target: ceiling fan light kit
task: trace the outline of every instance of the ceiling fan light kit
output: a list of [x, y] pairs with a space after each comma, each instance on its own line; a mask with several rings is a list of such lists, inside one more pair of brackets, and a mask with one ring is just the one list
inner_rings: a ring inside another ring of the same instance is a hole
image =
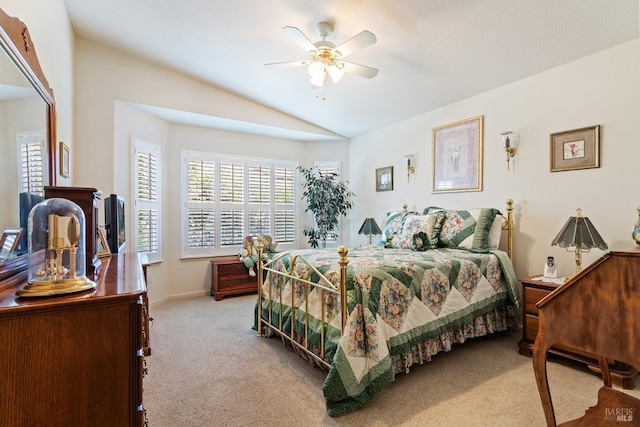
[[317, 89], [324, 87], [327, 74], [334, 84], [339, 82], [345, 72], [371, 79], [377, 75], [378, 70], [374, 68], [341, 60], [346, 56], [356, 51], [376, 43], [377, 39], [373, 33], [365, 30], [338, 46], [325, 39], [332, 33], [334, 28], [332, 24], [323, 21], [317, 24], [317, 31], [322, 40], [315, 43], [311, 42], [297, 27], [284, 26], [283, 31], [297, 42], [311, 56], [310, 60], [264, 64], [269, 68], [276, 67], [307, 66], [312, 86]]

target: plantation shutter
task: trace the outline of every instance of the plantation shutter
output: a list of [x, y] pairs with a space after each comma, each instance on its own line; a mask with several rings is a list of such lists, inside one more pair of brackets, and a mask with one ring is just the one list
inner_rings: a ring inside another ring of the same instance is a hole
[[216, 243], [215, 222], [215, 161], [209, 160], [194, 160], [187, 161], [187, 168], [188, 172], [187, 181], [187, 219], [188, 223], [187, 240], [187, 247], [192, 248], [214, 248]]
[[43, 167], [45, 161], [44, 138], [44, 131], [38, 131], [34, 132], [20, 133], [17, 135], [19, 152], [19, 180], [19, 192], [32, 194], [44, 197], [45, 175], [45, 171]]
[[135, 166], [135, 214], [137, 233], [137, 251], [159, 256], [160, 248], [160, 236], [159, 232], [160, 218], [159, 205], [160, 207], [159, 159], [160, 151], [158, 146], [134, 138]]
[[248, 234], [256, 238], [262, 235], [271, 235], [271, 200], [272, 196], [271, 185], [271, 166], [267, 164], [263, 164], [250, 162], [248, 167], [249, 185]]
[[275, 166], [274, 171], [274, 241], [279, 242], [286, 243], [295, 241], [295, 207], [294, 203], [295, 193], [295, 168], [282, 166]]
[[219, 214], [220, 228], [219, 236], [220, 238], [220, 246], [232, 246], [242, 245], [245, 234], [244, 184], [244, 163], [238, 160], [221, 159], [219, 166], [220, 216]]

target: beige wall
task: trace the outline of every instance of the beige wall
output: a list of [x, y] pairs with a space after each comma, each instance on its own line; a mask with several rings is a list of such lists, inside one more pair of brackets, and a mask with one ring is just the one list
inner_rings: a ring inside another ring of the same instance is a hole
[[[578, 207], [590, 218], [610, 247], [619, 248], [632, 246], [630, 232], [637, 217], [636, 207], [640, 206], [637, 160], [640, 156], [640, 39], [619, 46], [403, 122], [352, 140], [350, 146], [350, 180], [359, 202], [351, 215], [352, 244], [364, 244], [364, 237], [355, 235], [355, 231], [365, 216], [372, 213], [380, 224], [384, 224], [385, 212], [400, 209], [403, 203], [419, 210], [431, 205], [455, 208], [490, 207], [504, 208], [507, 197], [516, 201], [515, 265], [518, 277], [539, 274], [548, 255], [555, 256], [560, 275], [571, 275], [575, 267], [573, 255], [558, 247], [551, 247], [550, 243], [567, 219]], [[484, 192], [432, 194], [432, 154], [431, 129], [446, 124], [484, 114]], [[549, 134], [593, 125], [601, 125], [601, 168], [550, 173]], [[391, 165], [395, 167], [394, 191], [376, 194], [372, 178], [374, 169]], [[507, 169], [500, 134], [509, 130], [520, 133], [521, 137], [510, 173]], [[407, 184], [405, 153], [415, 154], [416, 173]], [[596, 249], [585, 255], [585, 265], [603, 254]]]
[[[74, 185], [96, 187], [105, 194], [116, 193], [122, 195], [131, 204], [131, 136], [162, 146], [162, 233], [163, 239], [162, 262], [150, 267], [149, 295], [152, 303], [169, 297], [207, 293], [211, 284], [209, 259], [180, 260], [181, 190], [180, 186], [181, 150], [191, 150], [254, 156], [298, 161], [303, 165], [308, 159], [307, 144], [302, 142], [182, 125], [170, 124], [132, 107], [130, 103], [145, 104], [258, 123], [265, 123], [303, 131], [326, 132], [314, 126], [221, 91], [96, 43], [79, 38], [76, 40], [75, 83], [75, 139], [84, 143], [77, 144]], [[348, 151], [346, 143], [316, 143], [313, 147], [325, 147], [324, 158], [346, 162]], [[126, 235], [132, 236], [131, 225], [135, 219], [128, 215]], [[96, 166], [90, 159], [99, 160], [100, 167]], [[128, 244], [126, 250], [132, 250], [132, 244]], [[103, 222], [101, 210], [99, 222]], [[335, 147], [342, 147], [337, 153]]]

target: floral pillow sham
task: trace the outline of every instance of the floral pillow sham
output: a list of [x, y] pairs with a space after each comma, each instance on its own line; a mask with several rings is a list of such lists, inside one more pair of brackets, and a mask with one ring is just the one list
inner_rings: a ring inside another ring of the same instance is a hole
[[497, 249], [500, 240], [502, 216], [499, 210], [491, 208], [482, 208], [466, 210], [447, 210], [435, 207], [430, 207], [425, 209], [424, 213], [432, 213], [438, 211], [444, 212], [445, 216], [439, 235], [438, 246], [466, 249], [477, 252], [487, 252], [492, 249]]
[[413, 249], [419, 251], [424, 251], [436, 247], [439, 239], [440, 231], [445, 215], [443, 211], [437, 211], [426, 215], [414, 214], [406, 215], [402, 229], [402, 233], [393, 235], [388, 241], [389, 247], [396, 248]]

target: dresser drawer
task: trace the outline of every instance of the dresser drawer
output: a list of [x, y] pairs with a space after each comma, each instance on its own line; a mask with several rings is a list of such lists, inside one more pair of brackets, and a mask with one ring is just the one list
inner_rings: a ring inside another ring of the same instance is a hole
[[525, 295], [525, 307], [526, 313], [531, 314], [538, 315], [538, 309], [535, 304], [551, 292], [550, 291], [541, 289], [532, 288], [528, 287], [530, 288], [526, 288]]
[[236, 277], [224, 276], [219, 277], [217, 289], [219, 291], [231, 290], [240, 286], [246, 287], [255, 286], [257, 291], [257, 277], [249, 277], [247, 273], [245, 272], [244, 276], [237, 275]]
[[526, 336], [525, 334], [525, 339], [529, 340], [530, 342], [534, 342], [538, 332], [539, 324], [539, 317], [527, 314], [525, 318], [526, 325], [525, 330]]
[[242, 262], [238, 260], [238, 262], [230, 263], [222, 263], [217, 265], [218, 273], [221, 277], [232, 279], [241, 278], [249, 278], [248, 270]]

